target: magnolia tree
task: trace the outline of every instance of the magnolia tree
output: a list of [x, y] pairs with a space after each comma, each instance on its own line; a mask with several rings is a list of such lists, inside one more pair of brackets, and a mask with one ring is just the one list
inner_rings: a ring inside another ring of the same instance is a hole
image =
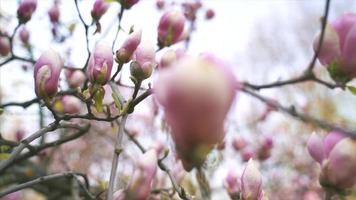
[[[152, 27], [155, 34], [154, 40], [144, 40], [147, 31], [134, 26], [123, 26], [122, 22], [129, 19], [124, 16], [126, 12], [135, 13], [135, 9], [141, 2], [137, 0], [122, 0], [68, 1], [75, 14], [74, 22], [67, 23], [61, 20], [69, 11], [61, 7], [62, 1], [54, 0], [43, 17], [50, 22], [50, 29], [39, 30], [52, 34], [53, 42], [46, 44], [47, 50], [40, 51], [35, 43], [31, 43], [31, 26], [37, 26], [34, 16], [44, 1], [22, 0], [17, 3], [17, 13], [1, 14], [4, 24], [17, 22], [14, 28], [4, 26], [0, 31], [1, 69], [22, 66], [24, 71], [33, 73], [30, 93], [37, 97], [22, 102], [9, 100], [4, 93], [1, 97], [0, 109], [3, 116], [9, 114], [13, 107], [22, 107], [21, 113], [34, 106], [38, 112], [35, 127], [39, 124], [38, 131], [31, 132], [19, 125], [10, 133], [0, 132], [0, 198], [5, 199], [99, 199], [117, 200], [170, 199], [232, 199], [237, 200], [294, 199], [314, 200], [323, 199], [353, 199], [355, 194], [356, 168], [356, 130], [348, 124], [319, 119], [294, 106], [284, 106], [276, 98], [269, 98], [261, 94], [261, 90], [308, 82], [333, 90], [356, 92], [356, 88], [349, 84], [356, 75], [356, 14], [348, 13], [332, 18], [328, 17], [331, 6], [330, 0], [326, 0], [324, 8], [319, 8], [321, 17], [319, 31], [309, 45], [315, 50], [303, 72], [293, 78], [260, 85], [253, 84], [236, 75], [236, 67], [216, 54], [209, 53], [209, 49], [198, 54], [188, 53], [190, 41], [200, 22], [215, 19], [215, 11], [198, 0], [185, 2], [162, 0], [152, 1], [161, 17], [148, 16], [141, 20], [157, 21], [158, 27]], [[240, 110], [232, 105], [238, 103], [242, 94], [263, 102], [265, 110], [248, 126], [255, 126], [266, 121], [272, 113], [282, 113], [302, 122], [304, 127], [311, 125], [308, 137], [294, 137], [287, 147], [281, 148], [278, 137], [271, 133], [263, 133], [251, 138], [232, 130], [234, 122], [226, 119]], [[102, 20], [112, 7], [117, 7], [113, 26], [102, 26]], [[77, 64], [71, 56], [73, 47], [80, 49], [84, 63]], [[319, 62], [333, 79], [323, 79], [315, 67]], [[296, 159], [290, 159], [296, 149], [306, 149]], [[279, 170], [279, 165], [289, 165], [293, 172]], [[74, 38], [85, 39], [85, 46], [80, 46]], [[113, 41], [105, 36], [108, 32], [116, 33]], [[1, 76], [11, 76], [21, 79], [18, 75], [3, 72]], [[285, 154], [290, 155], [288, 159], [278, 156], [277, 150]], [[1, 88], [13, 87], [1, 80]], [[227, 132], [234, 132], [232, 137], [227, 137]], [[5, 124], [7, 117], [0, 122]], [[84, 16], [91, 16], [90, 20]]]

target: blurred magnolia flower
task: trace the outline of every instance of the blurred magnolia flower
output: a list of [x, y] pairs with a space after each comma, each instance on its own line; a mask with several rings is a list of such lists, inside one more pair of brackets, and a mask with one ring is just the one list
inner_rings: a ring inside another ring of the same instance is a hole
[[258, 157], [260, 160], [264, 160], [268, 159], [271, 155], [271, 153], [273, 146], [273, 139], [272, 137], [268, 135], [269, 136], [264, 136], [259, 147], [258, 152]]
[[61, 70], [63, 63], [61, 58], [59, 54], [53, 50], [51, 49], [46, 51], [39, 57], [39, 58], [35, 64], [34, 74], [35, 84], [35, 91], [37, 96], [45, 100], [45, 101], [48, 100], [56, 95], [58, 88], [58, 83]]
[[169, 46], [179, 41], [180, 38], [184, 30], [185, 18], [182, 12], [177, 10], [171, 10], [166, 12], [162, 15], [162, 16], [159, 22], [158, 31], [158, 40], [160, 45], [163, 46]]
[[241, 150], [247, 146], [247, 144], [246, 140], [242, 137], [238, 135], [234, 137], [232, 141], [232, 145], [233, 147], [236, 151], [240, 151]]
[[174, 50], [170, 49], [163, 54], [161, 58], [159, 67], [161, 68], [165, 68], [168, 67], [178, 60], [185, 56], [185, 51], [181, 49]]
[[55, 24], [59, 22], [60, 12], [59, 8], [58, 3], [56, 0], [55, 2], [49, 10], [48, 13], [50, 20], [53, 24]]
[[256, 153], [255, 149], [251, 146], [248, 146], [244, 148], [243, 149], [240, 153], [241, 153], [241, 157], [244, 162], [246, 162], [250, 160], [251, 158], [255, 158], [256, 157]]
[[96, 0], [91, 11], [91, 15], [94, 21], [97, 22], [99, 21], [101, 17], [105, 14], [109, 7], [109, 4], [104, 1], [106, 0]]
[[156, 0], [156, 7], [160, 10], [164, 8], [165, 4], [165, 0]]
[[[323, 41], [318, 57], [319, 61], [324, 65], [327, 66], [329, 72], [332, 78], [336, 81], [344, 83], [355, 77], [356, 77], [356, 14], [352, 13], [348, 13], [341, 16], [329, 24], [327, 24]], [[314, 42], [314, 50], [316, 51], [319, 46], [320, 33], [316, 38]]]
[[171, 132], [178, 155], [182, 159], [183, 165], [186, 170], [191, 170], [192, 168], [201, 166], [213, 146], [223, 140], [224, 136], [224, 119], [234, 99], [236, 90], [235, 85], [236, 82], [234, 77], [226, 64], [211, 55], [204, 55], [196, 58], [184, 58], [169, 68], [165, 69], [159, 71], [158, 78], [154, 83], [155, 89], [154, 93], [157, 100], [164, 108], [165, 112], [165, 117], [171, 128]]
[[206, 9], [205, 18], [209, 20], [213, 18], [214, 18], [215, 14], [214, 10], [212, 9], [208, 9], [207, 11]]
[[81, 87], [84, 83], [86, 79], [86, 75], [80, 70], [68, 69], [66, 69], [65, 73], [68, 85], [70, 86], [68, 87], [74, 88]]
[[127, 37], [127, 38], [119, 49], [119, 50], [116, 51], [116, 61], [119, 63], [126, 63], [130, 61], [132, 57], [132, 56], [139, 45], [141, 41], [142, 30], [137, 30], [133, 32]]
[[3, 56], [7, 56], [10, 52], [11, 51], [10, 42], [8, 38], [6, 37], [0, 37], [0, 55]]
[[93, 51], [90, 57], [88, 64], [87, 72], [90, 82], [93, 84], [105, 85], [109, 80], [110, 79], [113, 63], [113, 57], [112, 52], [110, 47], [107, 43], [103, 42], [97, 42], [99, 43], [95, 46]]
[[236, 198], [240, 196], [240, 181], [236, 172], [232, 169], [231, 168], [228, 172], [226, 178], [225, 176], [224, 186], [226, 189], [228, 193], [232, 200], [233, 199], [238, 199]]
[[30, 34], [28, 30], [27, 30], [25, 26], [23, 26], [20, 31], [19, 34], [20, 39], [23, 44], [28, 44], [30, 36]]
[[245, 200], [260, 200], [262, 195], [262, 178], [261, 174], [258, 169], [255, 162], [251, 159], [250, 159], [247, 164], [242, 174], [241, 179], [241, 191], [242, 199]]
[[17, 12], [17, 16], [20, 22], [20, 23], [24, 23], [28, 22], [31, 18], [33, 13], [36, 9], [37, 5], [37, 0], [22, 0], [19, 5]]
[[119, 0], [119, 1], [121, 5], [122, 6], [126, 9], [129, 9], [134, 5], [140, 1], [138, 0]]
[[64, 95], [66, 96], [61, 97], [55, 102], [54, 107], [55, 110], [60, 113], [75, 114], [79, 113], [81, 109], [82, 104], [80, 100], [77, 98], [73, 96], [69, 95]]

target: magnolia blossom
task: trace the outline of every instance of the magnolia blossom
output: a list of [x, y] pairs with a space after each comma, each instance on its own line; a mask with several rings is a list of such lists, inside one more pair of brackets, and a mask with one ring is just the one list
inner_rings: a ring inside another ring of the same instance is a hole
[[108, 9], [109, 5], [103, 0], [96, 0], [91, 11], [91, 15], [94, 20], [94, 21], [98, 22], [103, 15], [105, 14]]
[[121, 4], [125, 9], [129, 9], [134, 5], [140, 1], [138, 0], [119, 0], [119, 1]]
[[82, 104], [80, 100], [74, 96], [66, 95], [56, 101], [54, 105], [54, 108], [57, 112], [61, 113], [76, 114], [80, 112]]
[[59, 22], [60, 11], [59, 9], [58, 2], [55, 2], [48, 12], [49, 17], [51, 22], [54, 23], [54, 24]]
[[271, 156], [271, 152], [273, 147], [273, 140], [271, 136], [265, 136], [262, 140], [261, 144], [258, 150], [258, 158], [261, 160], [265, 160]]
[[224, 186], [226, 189], [228, 193], [232, 200], [233, 199], [237, 199], [233, 197], [238, 197], [240, 193], [240, 181], [237, 174], [234, 169], [233, 171], [232, 168], [230, 171], [229, 169], [227, 176], [225, 177]]
[[2, 56], [6, 56], [10, 53], [11, 49], [10, 42], [8, 38], [6, 37], [0, 37], [0, 55]]
[[158, 37], [159, 43], [163, 46], [169, 46], [179, 41], [180, 37], [184, 30], [185, 18], [182, 12], [177, 10], [172, 10], [164, 13], [159, 22], [158, 31]]
[[214, 10], [212, 9], [208, 9], [205, 14], [205, 18], [209, 20], [213, 18], [214, 18], [215, 14]]
[[31, 19], [33, 13], [36, 9], [37, 5], [37, 0], [22, 0], [20, 3], [20, 4], [17, 11], [17, 16], [20, 22], [21, 23], [25, 23]]
[[150, 77], [152, 73], [153, 69], [156, 65], [155, 56], [155, 50], [153, 45], [149, 42], [142, 42], [137, 48], [134, 54], [133, 59], [134, 62], [131, 63], [130, 68], [131, 76], [132, 76], [137, 79], [135, 80], [141, 81]]
[[187, 57], [182, 59], [169, 68], [161, 70], [155, 83], [155, 94], [158, 101], [164, 108], [165, 112], [165, 117], [171, 128], [171, 133], [179, 156], [182, 160], [185, 169], [188, 170], [202, 165], [206, 156], [214, 145], [222, 141], [225, 135], [224, 130], [224, 119], [234, 99], [236, 90], [235, 85], [236, 82], [234, 77], [226, 64], [211, 55], [206, 55], [195, 58], [191, 58]]
[[130, 61], [132, 56], [134, 52], [140, 44], [141, 40], [142, 31], [140, 30], [136, 30], [129, 35], [122, 45], [119, 50], [116, 51], [116, 60], [120, 63], [126, 63]]
[[330, 185], [337, 188], [342, 189], [351, 187], [355, 184], [356, 180], [356, 157], [355, 153], [356, 149], [356, 141], [346, 137], [342, 133], [336, 132], [331, 132], [324, 138], [314, 133], [312, 135], [309, 139], [307, 144], [308, 150], [313, 159], [317, 161], [322, 167], [322, 173], [320, 179], [321, 184], [326, 185]]
[[84, 73], [80, 70], [67, 69], [65, 72], [66, 77], [69, 87], [74, 88], [75, 88], [79, 87], [83, 85], [86, 79], [86, 77]]
[[88, 77], [91, 83], [96, 84], [104, 85], [109, 81], [111, 74], [113, 63], [113, 57], [112, 52], [110, 47], [107, 43], [103, 42], [99, 42], [95, 47], [91, 55], [88, 63], [88, 67], [87, 71]]
[[251, 159], [250, 159], [247, 164], [242, 174], [241, 179], [241, 191], [242, 199], [245, 200], [260, 200], [263, 195], [262, 188], [262, 176], [257, 167], [255, 162]]
[[29, 31], [25, 28], [27, 27], [22, 27], [19, 33], [20, 39], [24, 44], [28, 44], [30, 35]]
[[35, 91], [37, 96], [46, 100], [49, 98], [54, 97], [57, 92], [58, 88], [58, 84], [60, 73], [63, 63], [61, 58], [59, 54], [53, 50], [51, 49], [46, 51], [40, 56], [40, 57], [35, 64], [34, 74], [35, 84]]
[[173, 50], [170, 49], [163, 54], [161, 58], [159, 67], [161, 68], [165, 68], [168, 67], [178, 60], [185, 56], [185, 51], [181, 49]]
[[234, 137], [232, 141], [232, 145], [233, 147], [236, 151], [240, 151], [241, 150], [247, 146], [247, 144], [246, 140], [242, 137], [238, 135]]
[[[335, 81], [345, 82], [355, 77], [356, 75], [356, 14], [348, 13], [341, 16], [331, 23], [327, 25], [323, 42], [319, 54], [318, 58], [320, 62], [328, 68], [330, 74]], [[314, 50], [318, 49], [320, 35], [316, 37], [314, 44]]]

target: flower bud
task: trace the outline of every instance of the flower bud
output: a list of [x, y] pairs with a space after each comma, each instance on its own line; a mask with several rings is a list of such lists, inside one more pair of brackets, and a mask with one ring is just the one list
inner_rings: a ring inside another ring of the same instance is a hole
[[184, 28], [185, 18], [182, 12], [180, 11], [175, 10], [171, 10], [163, 14], [163, 15], [160, 20], [158, 28], [158, 39], [160, 46], [169, 46], [179, 41], [180, 37], [183, 32]]
[[246, 147], [247, 145], [247, 143], [245, 139], [240, 136], [237, 135], [237, 136], [233, 138], [232, 144], [233, 148], [237, 151], [239, 151]]
[[81, 87], [84, 83], [86, 79], [86, 77], [84, 73], [80, 70], [77, 70], [67, 69], [65, 74], [66, 76], [69, 87], [74, 88]]
[[182, 160], [185, 169], [189, 171], [194, 167], [198, 167], [202, 165], [207, 155], [213, 146], [222, 141], [225, 135], [223, 126], [225, 117], [235, 97], [236, 83], [235, 79], [225, 63], [210, 55], [207, 55], [196, 58], [183, 58], [169, 68], [159, 71], [158, 78], [155, 82], [155, 96], [160, 104], [164, 107], [166, 119], [171, 128], [171, 132], [178, 155]]
[[141, 40], [142, 31], [140, 30], [139, 30], [131, 33], [120, 48], [120, 49], [116, 51], [116, 61], [119, 63], [126, 63], [130, 61], [132, 56], [134, 52], [140, 44]]
[[252, 159], [250, 159], [247, 164], [245, 168], [241, 177], [241, 189], [242, 199], [249, 200], [259, 200], [259, 199], [262, 194], [262, 177], [255, 163]]
[[210, 9], [208, 9], [205, 14], [205, 18], [208, 20], [212, 19], [215, 15], [215, 14], [214, 10]]
[[119, 0], [120, 4], [126, 9], [130, 9], [131, 7], [137, 3], [138, 3], [139, 0]]
[[356, 153], [355, 155], [356, 149], [356, 141], [350, 138], [344, 138], [336, 144], [330, 153], [328, 162], [323, 170], [324, 179], [326, 177], [328, 183], [339, 189], [343, 189], [351, 187], [356, 184]]
[[238, 199], [233, 197], [238, 197], [240, 192], [240, 186], [238, 176], [235, 171], [236, 170], [229, 170], [229, 171], [225, 179], [224, 186], [226, 189], [228, 193], [232, 200], [233, 199]]
[[37, 5], [37, 0], [22, 0], [20, 3], [20, 4], [17, 11], [17, 16], [20, 22], [20, 23], [24, 23], [28, 22], [31, 18], [33, 13], [36, 9]]
[[55, 2], [48, 12], [48, 13], [51, 23], [56, 24], [59, 22], [60, 12], [59, 7], [57, 2]]
[[307, 143], [307, 148], [309, 153], [312, 157], [315, 160], [321, 164], [325, 158], [324, 150], [323, 141], [322, 137], [316, 134], [317, 133], [312, 133], [312, 134], [309, 139]]
[[109, 45], [103, 42], [99, 42], [95, 47], [90, 57], [88, 64], [88, 69], [87, 71], [88, 77], [91, 83], [95, 84], [104, 85], [109, 81], [111, 74], [113, 63], [113, 57], [111, 49]]
[[91, 11], [91, 15], [94, 21], [98, 22], [103, 15], [105, 14], [109, 7], [109, 5], [103, 0], [96, 0]]
[[[330, 24], [328, 24], [325, 30], [325, 34], [322, 46], [319, 53], [318, 58], [320, 62], [324, 65], [326, 65], [331, 76], [335, 81], [344, 83], [355, 77], [356, 77], [356, 46], [354, 45], [356, 41], [356, 14], [352, 13], [347, 13], [338, 18]], [[319, 40], [320, 36], [317, 36], [314, 43], [314, 50], [318, 50], [317, 49], [319, 45]]]
[[28, 44], [30, 35], [28, 30], [24, 27], [22, 27], [19, 34], [20, 38], [20, 40], [23, 42], [21, 43]]
[[244, 162], [246, 162], [250, 160], [251, 159], [256, 157], [256, 153], [254, 149], [250, 146], [249, 146], [245, 148], [241, 151], [241, 157]]
[[34, 74], [35, 84], [35, 91], [37, 96], [46, 100], [55, 96], [57, 92], [60, 73], [63, 63], [61, 58], [59, 54], [56, 52], [50, 49], [43, 53], [40, 57], [35, 64]]
[[141, 43], [136, 50], [134, 54], [134, 59], [133, 57], [134, 62], [131, 63], [130, 68], [131, 76], [135, 78], [137, 81], [141, 81], [150, 77], [152, 73], [153, 69], [156, 65], [155, 58], [155, 51], [153, 46], [149, 43]]
[[160, 68], [165, 68], [172, 64], [173, 62], [177, 60], [176, 54], [174, 50], [167, 50], [169, 51], [165, 52], [161, 58], [160, 64]]
[[156, 7], [160, 10], [162, 10], [164, 8], [165, 4], [165, 0], [156, 0]]
[[10, 42], [8, 38], [6, 37], [0, 37], [0, 52], [1, 56], [7, 56], [10, 52], [11, 51]]
[[67, 95], [65, 95], [56, 101], [54, 105], [54, 108], [57, 112], [62, 113], [72, 114], [76, 114], [80, 112], [82, 103], [81, 102], [79, 99], [73, 96]]

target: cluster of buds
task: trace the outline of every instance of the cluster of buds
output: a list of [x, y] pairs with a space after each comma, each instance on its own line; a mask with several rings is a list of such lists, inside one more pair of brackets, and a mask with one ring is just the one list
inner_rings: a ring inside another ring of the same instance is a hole
[[346, 189], [351, 187], [355, 184], [356, 180], [356, 153], [356, 141], [352, 139], [347, 137], [343, 134], [338, 132], [332, 131], [324, 138], [314, 132], [310, 138], [309, 138], [307, 146], [309, 153], [315, 161], [317, 161], [321, 166], [322, 171], [319, 179], [322, 186], [329, 188], [330, 187], [337, 189]]
[[81, 87], [84, 83], [86, 81], [86, 77], [84, 73], [81, 70], [69, 69], [70, 68], [66, 69], [65, 74], [67, 81], [68, 85], [70, 88], [74, 88]]
[[31, 18], [33, 13], [36, 9], [37, 5], [37, 0], [22, 0], [20, 3], [20, 4], [17, 11], [17, 16], [20, 23], [24, 23], [28, 22]]
[[[332, 78], [336, 81], [344, 84], [356, 76], [356, 14], [348, 13], [341, 16], [331, 23], [326, 25], [325, 33], [319, 54], [318, 58], [321, 63], [326, 66]], [[320, 35], [318, 35], [315, 40], [314, 45], [315, 52], [319, 46], [319, 41]]]
[[35, 85], [35, 89], [36, 95], [40, 98], [41, 98], [47, 102], [56, 95], [58, 88], [58, 83], [61, 70], [63, 63], [61, 58], [59, 54], [53, 50], [50, 49], [43, 53], [39, 58], [35, 64], [34, 75]]
[[267, 159], [271, 156], [271, 152], [273, 147], [273, 141], [272, 137], [268, 136], [264, 136], [262, 140], [258, 143], [258, 147], [254, 148], [250, 145], [248, 143], [244, 138], [238, 135], [233, 138], [232, 142], [232, 146], [234, 150], [240, 152], [242, 160], [245, 162], [249, 161], [252, 158], [257, 158], [261, 161], [263, 161]]
[[131, 79], [135, 82], [140, 82], [150, 77], [154, 68], [156, 67], [155, 54], [155, 52], [154, 45], [148, 42], [142, 42], [144, 43], [140, 43], [140, 44], [135, 51], [133, 57], [133, 62], [131, 62], [130, 67]]
[[100, 20], [102, 16], [106, 13], [109, 7], [109, 4], [104, 1], [106, 0], [96, 0], [91, 11], [91, 15], [93, 19], [93, 23], [97, 24], [96, 25], [96, 32], [100, 33], [101, 29]]
[[119, 0], [119, 1], [121, 5], [122, 6], [124, 7], [122, 8], [129, 9], [137, 3], [140, 1], [138, 0]]
[[184, 168], [189, 171], [195, 167], [200, 167], [213, 146], [221, 142], [225, 136], [224, 127], [224, 119], [234, 99], [236, 91], [236, 80], [229, 68], [225, 63], [211, 55], [204, 55], [195, 58], [191, 57], [186, 57], [180, 60], [170, 67], [159, 71], [158, 78], [155, 82], [155, 97], [160, 104], [164, 107], [165, 117], [171, 128], [172, 137], [174, 141], [178, 156], [182, 161]]
[[229, 171], [225, 179], [224, 185], [231, 199], [254, 200], [266, 200], [268, 199], [262, 189], [262, 176], [255, 163], [251, 158], [247, 163], [239, 180], [237, 173], [232, 170]]
[[171, 10], [166, 12], [165, 12], [160, 19], [158, 29], [158, 43], [160, 47], [169, 46], [178, 42], [179, 41], [181, 41], [184, 36], [184, 32], [185, 18], [182, 12], [178, 10]]
[[10, 53], [11, 49], [10, 41], [8, 37], [2, 36], [0, 36], [0, 55], [5, 57], [6, 56]]

